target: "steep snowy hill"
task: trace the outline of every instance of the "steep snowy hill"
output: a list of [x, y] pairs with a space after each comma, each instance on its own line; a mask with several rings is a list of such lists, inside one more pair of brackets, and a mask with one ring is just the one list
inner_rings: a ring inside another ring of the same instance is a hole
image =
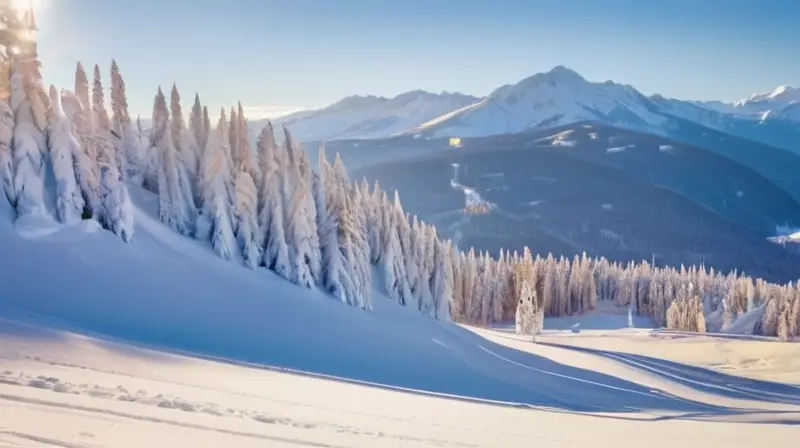
[[[316, 291], [297, 287], [264, 270], [252, 271], [220, 259], [204, 243], [181, 237], [154, 219], [155, 197], [140, 191], [133, 191], [137, 220], [136, 241], [125, 245], [89, 220], [69, 227], [26, 218], [13, 225], [8, 204], [0, 204], [0, 247], [15, 260], [0, 270], [0, 317], [114, 339], [209, 358], [267, 366], [272, 369], [381, 388], [479, 402], [574, 412], [612, 412], [620, 414], [680, 414], [702, 412], [723, 419], [735, 408], [791, 409], [800, 399], [791, 387], [681, 368], [678, 382], [634, 376], [629, 379], [577, 364], [506, 347], [456, 325], [435, 321], [379, 295], [372, 313], [344, 305]], [[216, 409], [180, 387], [164, 389], [163, 375], [156, 375], [161, 386], [149, 381], [115, 382], [110, 396], [100, 383], [108, 383], [108, 364], [89, 361], [89, 369], [76, 376], [68, 370], [81, 360], [51, 357], [73, 350], [96, 350], [118, 360], [141, 356], [144, 362], [164, 361], [179, 369], [186, 361], [117, 344], [83, 339], [83, 348], [75, 347], [76, 335], [54, 332], [34, 332], [0, 319], [0, 338], [12, 341], [19, 350], [31, 350], [28, 337], [33, 336], [35, 354], [22, 357], [4, 352], [1, 357], [13, 359], [0, 376], [4, 407], [9, 399], [46, 406], [55, 398], [42, 395], [54, 381], [69, 400], [109, 399], [116, 393], [124, 394], [115, 402], [136, 402], [140, 406], [198, 412], [197, 419]], [[28, 369], [45, 358], [52, 369], [38, 382]], [[98, 402], [82, 401], [81, 410], [99, 413]], [[269, 391], [276, 382], [257, 383], [256, 390]], [[236, 414], [248, 420], [260, 414], [242, 411]], [[126, 416], [124, 403], [111, 414]], [[284, 399], [276, 401], [279, 407], [295, 408]], [[31, 385], [28, 394], [19, 390], [20, 385]], [[139, 390], [135, 397], [123, 395], [129, 390]], [[129, 363], [118, 361], [117, 373]], [[665, 371], [675, 377], [675, 365]], [[76, 404], [70, 401], [64, 408], [73, 409]], [[698, 392], [686, 392], [686, 384]]]
[[548, 72], [534, 75], [515, 84], [500, 87], [478, 103], [427, 122], [409, 132], [421, 132], [427, 135], [440, 136], [454, 135], [464, 137], [511, 133], [556, 126], [583, 121], [601, 121], [608, 124], [625, 125], [638, 128], [657, 127], [663, 126], [668, 119], [658, 114], [651, 102], [632, 87], [611, 82], [597, 83], [590, 82], [566, 67], [558, 66]]
[[[637, 409], [702, 410], [704, 406], [652, 393], [646, 388], [595, 372], [583, 371], [498, 346], [452, 324], [444, 324], [380, 296], [374, 298], [375, 311], [364, 312], [338, 302], [321, 292], [300, 288], [263, 269], [252, 271], [217, 257], [205, 243], [181, 237], [153, 218], [158, 199], [148, 193], [135, 190], [137, 236], [132, 244], [124, 244], [90, 220], [69, 227], [28, 220], [12, 224], [8, 204], [0, 200], [0, 246], [6, 254], [14, 254], [14, 262], [0, 271], [2, 290], [0, 316], [36, 316], [37, 320], [144, 344], [385, 385], [477, 398], [586, 411], [625, 411], [627, 405]], [[583, 379], [605, 384], [591, 392], [574, 388]], [[548, 370], [551, 374], [530, 376], [530, 367]], [[47, 281], [33, 281], [33, 274], [47, 276]]]
[[[392, 98], [372, 96], [355, 96], [349, 97], [322, 109], [300, 112], [275, 119], [274, 123], [288, 125], [295, 136], [303, 141], [331, 140], [349, 138], [377, 138], [386, 137], [413, 127], [449, 112], [477, 102], [478, 98], [458, 93], [447, 93], [435, 94], [422, 91], [411, 91]], [[263, 123], [254, 123], [254, 127], [259, 128]]]
[[320, 292], [295, 286], [262, 269], [252, 271], [218, 258], [205, 243], [182, 237], [154, 219], [155, 196], [135, 190], [137, 234], [133, 244], [124, 244], [89, 220], [70, 226], [25, 219], [12, 225], [8, 204], [1, 201], [0, 244], [5, 254], [13, 254], [14, 261], [0, 270], [0, 316], [30, 319], [52, 326], [93, 333], [157, 347], [332, 376], [394, 388], [410, 389], [471, 398], [579, 411], [634, 412], [640, 410], [695, 412], [718, 408], [688, 400], [615, 377], [562, 364], [494, 344], [458, 326], [433, 320], [381, 296], [374, 298], [375, 310], [367, 313], [338, 302]]

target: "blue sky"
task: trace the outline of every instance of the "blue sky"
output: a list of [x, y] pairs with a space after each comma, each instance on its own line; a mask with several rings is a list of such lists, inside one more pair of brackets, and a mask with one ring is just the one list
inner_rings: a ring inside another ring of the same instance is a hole
[[196, 90], [213, 109], [240, 100], [255, 113], [326, 105], [352, 94], [395, 95], [409, 90], [456, 91], [478, 95], [560, 64], [568, 66], [592, 81], [612, 80], [633, 85], [646, 94], [659, 93], [676, 98], [734, 100], [784, 84], [800, 85], [800, 61], [796, 46], [800, 39], [800, 1], [780, 0], [460, 0], [32, 0], [39, 4], [40, 52], [46, 82], [71, 89], [76, 61], [108, 68], [112, 57], [118, 60], [129, 89], [129, 102], [134, 113], [149, 115], [157, 85], [170, 86], [174, 80], [188, 101]]

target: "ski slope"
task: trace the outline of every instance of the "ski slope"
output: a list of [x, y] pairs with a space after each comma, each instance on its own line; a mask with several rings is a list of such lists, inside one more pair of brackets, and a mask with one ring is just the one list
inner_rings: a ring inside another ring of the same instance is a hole
[[[547, 447], [606, 440], [609, 446], [668, 446], [664, 441], [684, 440], [684, 447], [703, 440], [733, 446], [785, 446], [792, 428], [780, 423], [800, 423], [800, 389], [776, 383], [748, 380], [704, 370], [654, 364], [644, 367], [603, 356], [494, 336], [433, 320], [376, 294], [371, 314], [339, 303], [320, 292], [299, 288], [263, 270], [251, 271], [218, 258], [205, 243], [180, 237], [155, 220], [156, 197], [142, 191], [132, 191], [137, 213], [134, 242], [128, 246], [90, 222], [68, 227], [41, 221], [12, 222], [7, 204], [0, 205], [0, 247], [7, 258], [0, 279], [0, 444], [30, 446], [249, 446], [370, 446], [522, 446], [534, 439]], [[724, 422], [774, 423], [761, 429]], [[578, 425], [593, 429], [585, 432], [567, 430]]]

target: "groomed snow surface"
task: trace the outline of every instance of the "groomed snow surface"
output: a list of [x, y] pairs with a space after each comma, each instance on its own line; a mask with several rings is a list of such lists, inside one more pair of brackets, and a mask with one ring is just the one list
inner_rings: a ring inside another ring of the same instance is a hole
[[[133, 189], [137, 228], [132, 245], [86, 222], [67, 227], [30, 219], [14, 224], [9, 205], [0, 200], [0, 245], [7, 261], [0, 270], [0, 446], [31, 447], [257, 446], [282, 447], [455, 447], [590, 446], [595, 447], [790, 446], [800, 432], [800, 387], [731, 375], [657, 357], [663, 338], [651, 338], [640, 330], [613, 330], [627, 325], [627, 316], [608, 316], [591, 322], [604, 322], [602, 334], [628, 341], [626, 347], [649, 346], [646, 355], [585, 342], [592, 330], [569, 336], [554, 329], [534, 343], [502, 330], [475, 330], [438, 322], [375, 294], [373, 312], [364, 312], [339, 303], [324, 294], [296, 287], [263, 270], [251, 271], [220, 259], [205, 244], [179, 236], [155, 220], [156, 197]], [[570, 328], [574, 322], [548, 321], [553, 329]], [[729, 348], [752, 341], [725, 340]], [[762, 342], [791, 348], [799, 345]], [[799, 357], [788, 349], [782, 356]]]

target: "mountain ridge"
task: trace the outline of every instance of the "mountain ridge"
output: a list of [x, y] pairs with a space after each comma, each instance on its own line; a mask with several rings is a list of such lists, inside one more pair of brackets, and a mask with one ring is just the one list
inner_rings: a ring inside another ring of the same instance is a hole
[[[296, 137], [304, 141], [329, 140], [347, 138], [380, 138], [400, 132], [420, 122], [428, 121], [451, 111], [478, 102], [480, 98], [456, 92], [433, 93], [421, 90], [413, 90], [391, 97], [385, 97], [373, 95], [354, 95], [346, 97], [328, 106], [318, 109], [298, 112], [271, 120], [274, 124], [289, 126]], [[264, 124], [266, 119], [259, 123]]]
[[[390, 98], [368, 95], [349, 96], [325, 108], [287, 115], [272, 121], [290, 126], [300, 139], [306, 141], [383, 138], [400, 135], [449, 136], [482, 136], [549, 128], [589, 120], [680, 139], [680, 135], [673, 132], [675, 118], [688, 120], [704, 127], [758, 142], [800, 153], [800, 106], [794, 98], [800, 95], [800, 90], [786, 85], [765, 93], [758, 93], [736, 103], [679, 100], [658, 94], [646, 96], [633, 86], [608, 80], [600, 82], [590, 81], [565, 65], [557, 65], [548, 71], [531, 75], [517, 82], [500, 86], [483, 98], [457, 93], [437, 94], [416, 90]], [[433, 105], [416, 114], [396, 113], [394, 106], [402, 97], [431, 98]]]

